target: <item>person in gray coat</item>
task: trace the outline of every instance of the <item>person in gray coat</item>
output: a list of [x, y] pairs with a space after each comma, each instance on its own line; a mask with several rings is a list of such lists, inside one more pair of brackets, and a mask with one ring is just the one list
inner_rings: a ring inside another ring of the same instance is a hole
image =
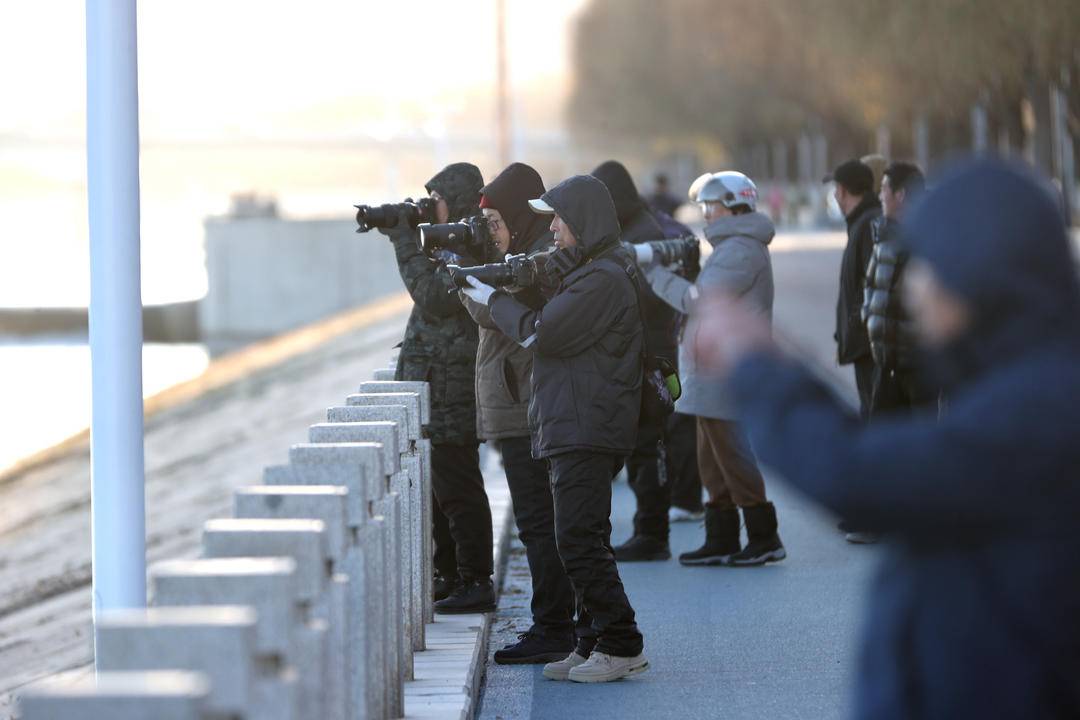
[[[775, 508], [766, 498], [764, 481], [748, 439], [737, 418], [734, 405], [721, 386], [700, 374], [689, 351], [693, 338], [683, 336], [679, 351], [683, 391], [675, 410], [697, 417], [698, 464], [700, 476], [709, 498], [705, 510], [706, 541], [700, 549], [679, 556], [683, 565], [718, 565], [737, 566], [760, 565], [787, 557], [778, 534]], [[712, 175], [698, 190], [697, 197], [706, 219], [705, 237], [713, 248], [694, 284], [653, 262], [648, 245], [635, 246], [639, 264], [643, 265], [654, 293], [677, 310], [687, 314], [702, 291], [721, 290], [740, 298], [771, 323], [774, 292], [772, 268], [768, 246], [776, 232], [770, 219], [756, 210], [757, 188], [749, 178], [739, 172], [722, 172]], [[747, 532], [747, 545], [741, 546], [739, 508], [743, 511]]]

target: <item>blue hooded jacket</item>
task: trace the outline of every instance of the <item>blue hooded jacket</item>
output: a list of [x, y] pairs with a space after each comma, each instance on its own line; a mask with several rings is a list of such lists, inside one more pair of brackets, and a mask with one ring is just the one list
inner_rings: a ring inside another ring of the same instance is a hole
[[758, 455], [791, 483], [837, 513], [889, 534], [890, 548], [869, 596], [855, 712], [858, 718], [1080, 718], [1080, 292], [1071, 247], [1057, 202], [1027, 170], [994, 160], [980, 160], [957, 169], [912, 209], [906, 223], [911, 254], [929, 263], [942, 283], [971, 306], [974, 320], [962, 338], [928, 356], [927, 368], [945, 387], [950, 406], [943, 418], [899, 416], [864, 425], [841, 408], [829, 391], [797, 363], [761, 354], [743, 361], [729, 381]]

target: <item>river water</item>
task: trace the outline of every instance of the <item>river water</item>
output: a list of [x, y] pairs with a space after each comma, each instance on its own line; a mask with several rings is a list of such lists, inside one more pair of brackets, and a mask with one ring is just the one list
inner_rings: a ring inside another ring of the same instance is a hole
[[[89, 345], [77, 338], [55, 338], [47, 341], [37, 339], [31, 343], [0, 340], [0, 470], [10, 466], [21, 458], [58, 442], [89, 427], [91, 414], [91, 371]], [[201, 374], [209, 364], [209, 355], [204, 346], [193, 344], [146, 344], [143, 349], [143, 389], [145, 397]]]

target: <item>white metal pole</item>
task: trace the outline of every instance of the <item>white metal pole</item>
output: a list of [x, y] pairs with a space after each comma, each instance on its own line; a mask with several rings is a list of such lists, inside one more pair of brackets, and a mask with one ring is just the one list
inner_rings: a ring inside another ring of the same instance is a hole
[[87, 78], [87, 171], [91, 272], [89, 326], [92, 372], [91, 493], [94, 618], [105, 609], [145, 606], [145, 516], [142, 385], [142, 318], [140, 280], [139, 146], [136, 37], [136, 0], [86, 0]]

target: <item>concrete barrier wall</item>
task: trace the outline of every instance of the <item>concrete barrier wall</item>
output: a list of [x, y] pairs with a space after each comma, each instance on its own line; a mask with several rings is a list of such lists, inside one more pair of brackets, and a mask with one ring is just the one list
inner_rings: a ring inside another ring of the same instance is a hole
[[221, 717], [289, 720], [318, 717], [333, 720], [386, 720], [404, 715], [404, 682], [413, 677], [413, 652], [424, 648], [424, 625], [431, 607], [430, 444], [421, 438], [422, 419], [428, 416], [427, 384], [379, 382], [350, 397], [351, 404], [328, 410], [329, 422], [311, 426], [308, 441], [289, 448], [289, 464], [264, 469], [264, 484], [236, 490], [233, 518], [209, 520], [204, 527], [202, 559], [161, 561], [150, 568], [151, 608], [105, 614], [98, 620], [97, 681], [67, 677], [58, 685], [55, 677], [22, 693], [22, 717], [32, 720], [47, 718], [167, 718], [208, 720]]
[[293, 220], [266, 218], [230, 219], [213, 217], [205, 222], [208, 293], [199, 306], [199, 324], [205, 342], [214, 347], [228, 346], [275, 335], [375, 299], [403, 290], [391, 242], [377, 231], [357, 235], [353, 219]]

